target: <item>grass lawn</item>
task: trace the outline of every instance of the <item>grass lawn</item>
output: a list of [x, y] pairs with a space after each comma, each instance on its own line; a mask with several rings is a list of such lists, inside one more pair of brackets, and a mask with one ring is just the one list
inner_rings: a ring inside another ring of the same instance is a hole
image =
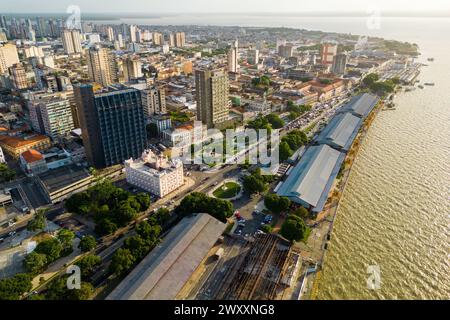
[[238, 195], [241, 190], [241, 189], [240, 185], [234, 182], [228, 182], [223, 185], [212, 193], [217, 198], [223, 199], [227, 199], [232, 198]]

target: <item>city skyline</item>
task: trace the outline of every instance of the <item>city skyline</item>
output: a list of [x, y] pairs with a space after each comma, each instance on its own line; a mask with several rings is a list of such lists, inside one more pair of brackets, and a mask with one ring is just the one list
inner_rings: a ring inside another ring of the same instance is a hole
[[9, 2], [0, 3], [0, 12], [24, 14], [43, 13], [64, 13], [69, 6], [75, 5], [79, 6], [82, 12], [100, 14], [130, 14], [134, 13], [145, 14], [184, 14], [207, 13], [278, 13], [303, 14], [323, 12], [328, 13], [332, 12], [336, 14], [350, 12], [364, 12], [378, 10], [387, 12], [423, 14], [433, 12], [440, 15], [450, 15], [450, 2], [443, 0], [438, 0], [427, 3], [422, 1], [409, 1], [405, 0], [391, 1], [387, 0], [375, 1], [367, 0], [363, 1], [353, 0], [339, 1], [325, 0], [319, 3], [306, 1], [286, 0], [277, 1], [277, 10], [273, 11], [273, 1], [263, 0], [256, 2], [250, 1], [242, 2], [235, 0], [214, 3], [204, 0], [179, 1], [175, 0], [154, 0], [150, 1], [140, 0], [133, 0], [132, 3], [98, 1], [94, 3], [86, 0], [64, 0], [56, 2], [47, 0], [40, 1], [21, 0], [13, 3]]

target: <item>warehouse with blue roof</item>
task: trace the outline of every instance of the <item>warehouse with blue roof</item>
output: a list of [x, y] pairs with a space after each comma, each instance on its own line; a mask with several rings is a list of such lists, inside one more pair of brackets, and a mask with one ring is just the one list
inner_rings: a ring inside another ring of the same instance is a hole
[[312, 210], [314, 212], [322, 212], [325, 205], [330, 191], [334, 181], [339, 172], [346, 154], [336, 150], [327, 145], [309, 147], [297, 165], [283, 184], [282, 184], [277, 193], [278, 195], [287, 197], [294, 202]]
[[378, 102], [379, 98], [371, 94], [366, 93], [355, 97], [337, 113], [315, 140], [315, 145], [308, 148], [298, 163], [291, 171], [286, 181], [277, 187], [277, 195], [287, 197], [292, 201], [318, 213], [324, 210], [330, 191], [344, 161], [347, 152], [353, 143], [365, 119], [371, 112]]
[[358, 132], [362, 125], [362, 119], [353, 115], [353, 114], [347, 112], [345, 113], [341, 113], [336, 115], [322, 131], [316, 139], [315, 142], [318, 144], [326, 144], [338, 150], [346, 152], [349, 150]]
[[367, 93], [352, 98], [350, 102], [340, 109], [340, 113], [349, 112], [358, 117], [365, 119], [371, 112], [378, 102], [379, 98], [375, 95]]

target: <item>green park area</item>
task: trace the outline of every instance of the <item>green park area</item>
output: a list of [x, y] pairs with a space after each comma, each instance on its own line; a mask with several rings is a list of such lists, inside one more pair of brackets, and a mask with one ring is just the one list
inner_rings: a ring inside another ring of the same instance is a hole
[[213, 194], [216, 198], [225, 199], [229, 199], [235, 197], [239, 194], [241, 190], [241, 186], [238, 184], [234, 182], [228, 182], [224, 184], [219, 188], [213, 192]]

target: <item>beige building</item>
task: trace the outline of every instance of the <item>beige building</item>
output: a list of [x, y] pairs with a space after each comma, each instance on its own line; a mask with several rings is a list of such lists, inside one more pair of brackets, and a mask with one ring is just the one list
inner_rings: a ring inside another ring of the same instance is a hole
[[158, 46], [163, 44], [164, 42], [164, 38], [162, 34], [158, 32], [153, 32], [152, 37], [153, 45], [158, 45]]
[[166, 105], [165, 87], [152, 86], [142, 91], [141, 98], [142, 96], [142, 103], [144, 107], [144, 114], [148, 117], [157, 114], [164, 114], [167, 112]]
[[105, 48], [101, 48], [100, 46], [94, 46], [89, 49], [87, 56], [89, 75], [91, 80], [105, 87], [117, 82], [117, 69], [115, 66], [115, 62], [113, 57], [109, 50]]
[[181, 160], [169, 161], [164, 157], [158, 157], [148, 150], [142, 154], [142, 158], [138, 160], [134, 160], [132, 159], [125, 161], [125, 169], [127, 182], [159, 197], [162, 198], [184, 185], [184, 178], [183, 165]]
[[175, 46], [178, 47], [184, 47], [185, 45], [185, 33], [183, 32], [177, 32], [175, 35]]
[[64, 50], [66, 54], [68, 54], [81, 53], [82, 51], [81, 40], [80, 31], [75, 29], [70, 30], [68, 29], [64, 29], [61, 34]]
[[229, 116], [229, 82], [228, 75], [222, 70], [199, 69], [195, 71], [196, 92], [197, 108], [197, 120], [202, 121], [202, 123], [207, 125], [209, 129], [227, 121]]
[[139, 78], [143, 76], [142, 69], [142, 65], [141, 61], [137, 58], [131, 57], [127, 57], [129, 58], [124, 59], [122, 64], [124, 79], [125, 82], [129, 82], [131, 79], [135, 78]]
[[0, 74], [3, 74], [8, 72], [8, 68], [9, 68], [15, 64], [17, 64], [20, 62], [19, 59], [16, 46], [8, 43], [2, 46], [0, 44]]
[[13, 85], [15, 89], [20, 90], [26, 89], [28, 88], [28, 84], [26, 72], [22, 64], [18, 63], [19, 64], [15, 64], [10, 68], [10, 72], [12, 79]]
[[22, 136], [24, 137], [12, 136], [0, 136], [0, 145], [5, 153], [9, 155], [14, 159], [17, 160], [22, 153], [27, 151], [31, 149], [34, 149], [39, 151], [43, 151], [51, 147], [51, 142], [49, 137], [35, 134], [36, 135]]

